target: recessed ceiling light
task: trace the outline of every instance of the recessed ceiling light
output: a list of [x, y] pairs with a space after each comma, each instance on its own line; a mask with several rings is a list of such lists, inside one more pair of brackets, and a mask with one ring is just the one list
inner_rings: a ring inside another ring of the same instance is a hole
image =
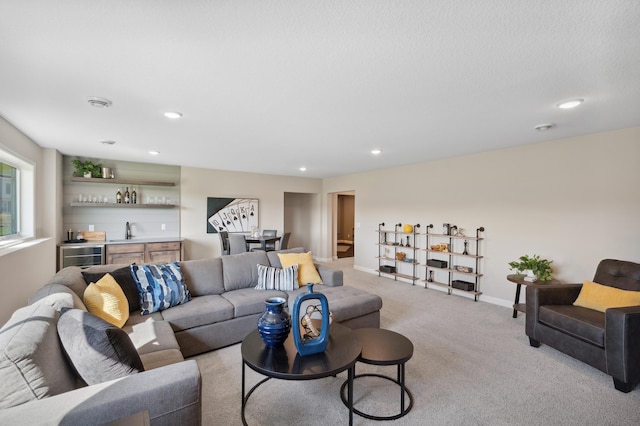
[[380, 153], [383, 152], [379, 149], [373, 149], [372, 151], [371, 149], [371, 154], [376, 155], [382, 154]]
[[110, 140], [104, 140], [100, 141], [101, 144], [108, 145], [113, 145], [117, 142], [116, 141]]
[[550, 129], [554, 126], [552, 123], [546, 123], [542, 124], [536, 125], [534, 129], [538, 131], [546, 131]]
[[155, 150], [151, 150], [150, 152], [149, 150], [149, 154], [154, 155], [159, 155], [160, 153], [160, 152]]
[[183, 115], [182, 113], [173, 111], [169, 111], [164, 113], [164, 116], [170, 119], [178, 119], [182, 117]]
[[112, 105], [111, 101], [105, 98], [95, 97], [89, 97], [87, 100], [90, 105], [97, 108], [107, 108], [111, 106]]
[[304, 167], [300, 167], [299, 170], [303, 172], [307, 170], [307, 168], [303, 166]]
[[566, 101], [561, 102], [556, 105], [558, 108], [565, 109], [569, 109], [574, 108], [578, 106], [585, 101], [581, 98], [578, 99], [574, 99]]

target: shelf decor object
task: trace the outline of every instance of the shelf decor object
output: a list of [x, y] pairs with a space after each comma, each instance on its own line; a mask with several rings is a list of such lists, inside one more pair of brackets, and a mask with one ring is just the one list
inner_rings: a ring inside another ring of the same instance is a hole
[[[308, 292], [300, 295], [295, 299], [293, 307], [292, 320], [293, 335], [294, 343], [298, 352], [302, 356], [306, 356], [324, 352], [329, 342], [330, 314], [327, 297], [321, 293], [313, 292], [313, 284], [307, 284]], [[313, 322], [315, 320], [314, 316], [319, 314], [321, 317], [321, 323], [319, 330]], [[304, 311], [301, 316], [301, 309], [305, 307]]]
[[91, 160], [84, 161], [77, 159], [73, 159], [72, 163], [74, 167], [74, 175], [79, 177], [88, 178], [102, 178], [102, 164], [100, 163], [94, 164]]
[[282, 345], [288, 336], [291, 328], [291, 319], [288, 313], [284, 311], [285, 299], [280, 297], [272, 297], [265, 300], [265, 312], [258, 318], [258, 328], [261, 338], [268, 348], [275, 348]]

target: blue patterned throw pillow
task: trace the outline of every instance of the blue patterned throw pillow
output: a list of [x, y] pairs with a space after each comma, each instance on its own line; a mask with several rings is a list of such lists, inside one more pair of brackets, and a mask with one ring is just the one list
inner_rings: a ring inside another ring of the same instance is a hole
[[140, 297], [141, 314], [144, 315], [163, 310], [167, 308], [188, 302], [191, 298], [190, 294], [185, 284], [181, 271], [179, 262], [155, 265], [131, 265], [130, 268], [136, 283]]

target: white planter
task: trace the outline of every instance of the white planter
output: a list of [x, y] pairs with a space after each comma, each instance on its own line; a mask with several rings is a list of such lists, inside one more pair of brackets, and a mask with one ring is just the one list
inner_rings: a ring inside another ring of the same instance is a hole
[[526, 270], [522, 272], [525, 274], [524, 280], [529, 282], [533, 282], [537, 281], [537, 277], [535, 276], [531, 270]]

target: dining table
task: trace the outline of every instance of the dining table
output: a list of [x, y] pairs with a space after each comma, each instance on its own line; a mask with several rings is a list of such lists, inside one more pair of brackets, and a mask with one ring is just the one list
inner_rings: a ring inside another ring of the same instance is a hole
[[281, 236], [261, 236], [253, 237], [255, 236], [246, 235], [245, 240], [247, 244], [260, 244], [260, 249], [266, 251], [274, 251], [272, 250], [267, 250], [266, 244], [273, 242], [275, 247], [275, 243], [281, 240]]

